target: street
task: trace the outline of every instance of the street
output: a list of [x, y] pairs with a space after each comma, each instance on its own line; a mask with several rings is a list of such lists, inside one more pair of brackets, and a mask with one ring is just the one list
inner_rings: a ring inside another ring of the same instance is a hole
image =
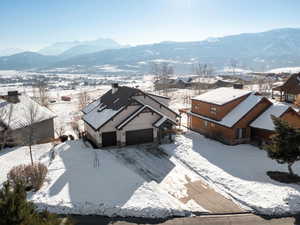
[[300, 216], [275, 219], [265, 219], [261, 217], [251, 214], [240, 214], [242, 215], [237, 215], [207, 216], [202, 216], [179, 218], [175, 218], [167, 220], [155, 219], [129, 218], [112, 218], [100, 216], [72, 216], [76, 224], [77, 225], [107, 225], [111, 224], [116, 225], [150, 224], [173, 225], [289, 225], [300, 224]]

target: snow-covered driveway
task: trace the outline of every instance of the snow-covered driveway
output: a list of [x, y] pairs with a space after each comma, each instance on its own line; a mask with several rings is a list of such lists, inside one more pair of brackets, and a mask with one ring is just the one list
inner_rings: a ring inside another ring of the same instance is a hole
[[[186, 190], [184, 185], [187, 181], [185, 176], [177, 166], [170, 161], [161, 165], [150, 157], [143, 157], [142, 155], [136, 156], [146, 165], [148, 165], [151, 171], [155, 167], [160, 168], [148, 176], [143, 176], [118, 157], [116, 157], [117, 153], [127, 152], [137, 153], [137, 149], [133, 148], [118, 148], [107, 150], [97, 150], [85, 147], [81, 141], [70, 141], [57, 146], [55, 150], [56, 156], [49, 166], [48, 181], [39, 191], [30, 197], [40, 208], [46, 208], [50, 211], [59, 213], [74, 214], [94, 214], [110, 216], [156, 217], [160, 218], [172, 216], [184, 216], [188, 215], [193, 211], [205, 211], [202, 207], [191, 201], [184, 203], [177, 199], [186, 196]], [[153, 175], [160, 180], [152, 179]], [[189, 179], [193, 180], [195, 178], [191, 175]], [[115, 150], [114, 154], [110, 153]], [[165, 190], [170, 189], [170, 192]]]
[[143, 145], [123, 148], [119, 150], [113, 149], [109, 151], [113, 154], [127, 166], [142, 176], [147, 182], [154, 181], [163, 189], [171, 195], [185, 204], [189, 206], [192, 211], [196, 213], [205, 211], [205, 208], [208, 212], [217, 213], [235, 213], [244, 211], [230, 200], [217, 193], [207, 186], [205, 181], [196, 173], [173, 156], [169, 156], [160, 149], [150, 144], [151, 145]]
[[[250, 208], [261, 214], [272, 215], [282, 215], [300, 213], [300, 186], [295, 184], [284, 184], [271, 180], [265, 173], [270, 170], [274, 171], [287, 171], [286, 165], [279, 165], [275, 161], [268, 158], [266, 152], [250, 145], [244, 145], [230, 146], [208, 139], [197, 133], [193, 132], [188, 132], [184, 135], [177, 136], [174, 144], [161, 145], [162, 149], [170, 156], [174, 156], [206, 180], [216, 190], [227, 196], [229, 195], [233, 199], [245, 207]], [[300, 166], [298, 162], [294, 169], [300, 175]]]

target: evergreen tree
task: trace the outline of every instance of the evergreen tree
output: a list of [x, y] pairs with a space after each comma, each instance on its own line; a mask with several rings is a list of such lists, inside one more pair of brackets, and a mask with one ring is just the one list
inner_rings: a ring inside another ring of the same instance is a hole
[[[17, 184], [12, 187], [7, 181], [3, 186], [3, 187], [0, 191], [0, 225], [58, 225], [62, 222], [54, 215], [46, 211], [39, 213], [36, 210], [36, 208], [32, 202], [27, 201], [26, 196], [26, 192], [24, 186], [21, 184]], [[66, 224], [72, 224], [68, 220]]]
[[275, 126], [275, 130], [276, 134], [271, 137], [271, 144], [265, 146], [268, 153], [268, 155], [271, 159], [275, 159], [278, 163], [282, 164], [287, 163], [289, 172], [291, 176], [295, 175], [292, 169], [292, 165], [297, 161], [300, 160], [300, 130], [292, 127], [285, 121], [279, 118], [272, 116], [272, 119]]

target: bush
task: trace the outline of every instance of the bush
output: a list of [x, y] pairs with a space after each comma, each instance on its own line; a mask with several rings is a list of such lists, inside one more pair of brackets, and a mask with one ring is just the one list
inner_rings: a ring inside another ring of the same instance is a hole
[[61, 142], [66, 142], [68, 139], [68, 135], [63, 135], [59, 137], [59, 138]]
[[[8, 182], [4, 184], [2, 189], [0, 189], [0, 225], [57, 225], [61, 224], [61, 220], [54, 214], [49, 213], [48, 211], [44, 211], [40, 213], [36, 211], [36, 206], [31, 202], [27, 201], [25, 187], [20, 183], [13, 186]], [[67, 220], [65, 224], [71, 225], [72, 223], [71, 221]]]
[[23, 185], [27, 191], [30, 190], [38, 191], [40, 189], [44, 182], [48, 171], [46, 166], [40, 163], [35, 163], [32, 165], [20, 165], [12, 168], [10, 172], [8, 173], [7, 177], [10, 183], [11, 182], [15, 187], [18, 183], [19, 184]]

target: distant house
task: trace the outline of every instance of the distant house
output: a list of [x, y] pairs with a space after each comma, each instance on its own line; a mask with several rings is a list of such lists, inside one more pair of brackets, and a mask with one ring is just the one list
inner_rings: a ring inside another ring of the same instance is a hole
[[297, 96], [300, 95], [300, 73], [296, 74], [294, 74], [289, 77], [283, 84], [272, 89], [272, 97], [274, 91], [279, 91], [280, 93], [280, 101], [284, 101], [293, 103], [296, 99]]
[[54, 118], [57, 116], [47, 108], [40, 105], [28, 96], [23, 94], [21, 94], [16, 91], [9, 91], [7, 95], [0, 95], [0, 142], [3, 143], [4, 139], [4, 133], [8, 139], [6, 143], [10, 145], [27, 144], [22, 141], [28, 135], [29, 131], [29, 126], [33, 126], [32, 127], [34, 131], [32, 134], [32, 143], [40, 143], [48, 141], [54, 138]]
[[88, 138], [96, 147], [111, 146], [120, 146], [160, 141], [163, 136], [174, 126], [177, 124], [177, 119], [179, 115], [168, 107], [169, 98], [146, 93], [138, 89], [124, 86], [120, 86], [117, 84], [113, 84], [111, 89], [98, 99], [86, 106], [83, 110], [84, 115], [83, 118], [85, 130]]
[[257, 93], [247, 90], [232, 88], [217, 88], [217, 89], [207, 92], [192, 99], [191, 109], [188, 113], [188, 124], [189, 128], [212, 138], [217, 139], [224, 143], [232, 145], [243, 143], [248, 143], [255, 140], [260, 142], [267, 141], [270, 135], [274, 133], [274, 127], [272, 123], [271, 116], [272, 115], [280, 117], [289, 122], [292, 126], [300, 127], [300, 115], [290, 107], [280, 103], [273, 102], [265, 97], [261, 96]]
[[192, 83], [192, 78], [188, 77], [179, 77], [175, 79], [169, 79], [171, 78], [165, 79], [161, 79], [154, 82], [155, 91], [156, 90], [161, 90], [167, 88], [169, 89], [174, 88], [182, 89], [185, 88], [190, 87]]

